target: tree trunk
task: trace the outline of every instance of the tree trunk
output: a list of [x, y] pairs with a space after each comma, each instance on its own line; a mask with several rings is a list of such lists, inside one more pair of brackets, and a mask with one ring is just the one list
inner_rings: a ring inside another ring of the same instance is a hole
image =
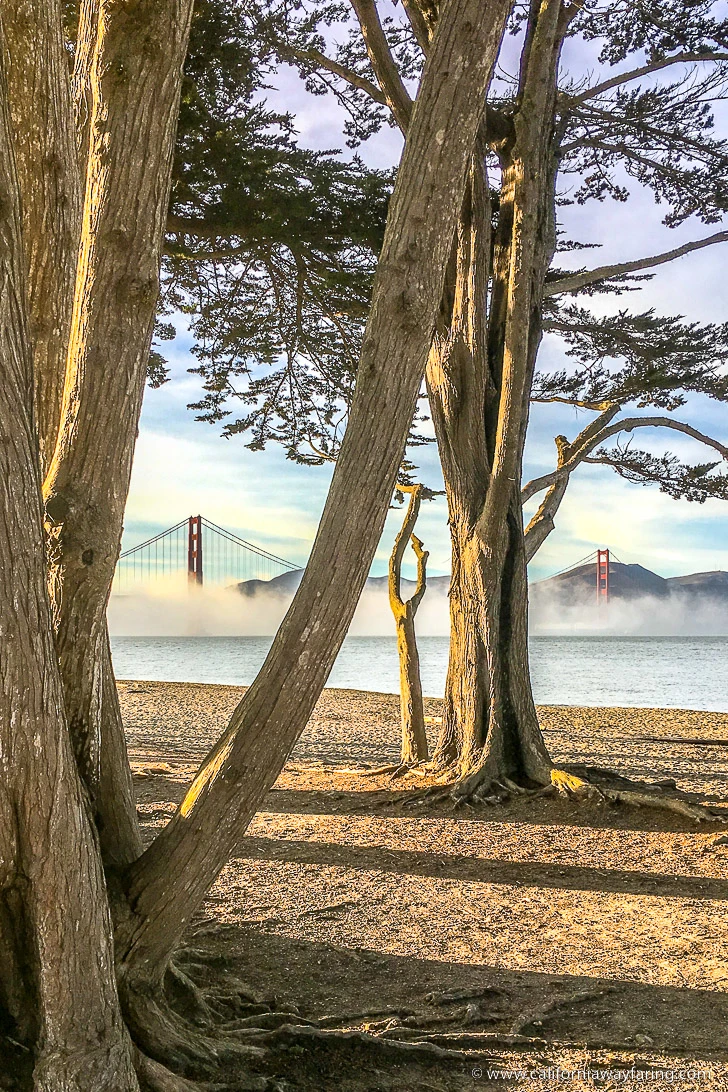
[[[30, 338], [25, 311], [24, 255], [21, 242], [20, 199], [2, 71], [0, 117], [0, 411], [4, 438], [0, 448], [0, 554], [6, 567], [0, 585], [0, 630], [4, 642], [0, 667], [0, 752], [3, 764], [3, 791], [0, 795], [0, 968], [4, 974], [0, 997], [11, 1017], [15, 1016], [33, 1058], [33, 1086], [36, 1092], [135, 1092], [138, 1088], [131, 1061], [131, 1046], [120, 1013], [114, 978], [111, 926], [97, 844], [88, 816], [66, 729], [61, 682], [56, 661], [47, 590], [37, 435], [32, 424], [33, 387]], [[0, 39], [0, 63], [4, 68], [5, 43]]]
[[143, 847], [136, 808], [136, 800], [117, 688], [112, 664], [108, 628], [104, 623], [101, 645], [100, 767], [96, 821], [99, 834], [102, 856], [107, 872], [123, 870], [141, 855]]
[[428, 746], [424, 720], [424, 710], [420, 670], [420, 664], [416, 638], [414, 616], [405, 608], [405, 612], [396, 619], [397, 646], [400, 670], [400, 699], [402, 734], [401, 749], [401, 764], [412, 765], [428, 759]]
[[3, 6], [3, 20], [8, 50], [7, 83], [23, 212], [23, 238], [27, 276], [28, 309], [33, 358], [36, 424], [39, 438], [42, 474], [47, 468], [55, 446], [59, 423], [72, 307], [81, 219], [81, 185], [76, 153], [65, 45], [62, 34], [61, 6], [57, 0], [9, 0]]
[[[548, 0], [539, 8], [533, 7], [522, 67], [522, 87], [512, 137], [500, 147], [502, 163], [500, 204], [491, 273], [492, 287], [486, 348], [483, 331], [476, 325], [484, 311], [483, 290], [477, 291], [478, 276], [487, 276], [488, 238], [483, 230], [458, 264], [454, 298], [467, 298], [469, 336], [456, 338], [456, 329], [434, 346], [428, 367], [428, 386], [448, 497], [452, 543], [451, 644], [443, 724], [434, 758], [467, 782], [456, 791], [466, 792], [483, 781], [509, 779], [549, 780], [551, 764], [537, 721], [528, 668], [527, 579], [520, 493], [521, 462], [527, 426], [530, 390], [540, 334], [542, 286], [553, 251], [553, 189], [556, 166], [553, 144], [553, 105], [560, 48], [565, 26], [557, 0]], [[474, 187], [469, 216], [476, 226], [486, 221], [484, 200]], [[482, 444], [474, 443], [462, 420], [481, 422], [477, 432]]]
[[[399, 491], [411, 493], [408, 508], [401, 528], [396, 537], [390, 558], [388, 586], [390, 606], [395, 619], [400, 675], [400, 699], [402, 740], [401, 749], [401, 762], [408, 765], [427, 760], [428, 753], [420, 670], [415, 628], [416, 614], [426, 590], [426, 565], [428, 557], [421, 541], [414, 533], [423, 491], [422, 485], [399, 486]], [[415, 591], [408, 601], [403, 601], [401, 593], [401, 567], [406, 548], [410, 540], [417, 559], [417, 581]]]
[[[144, 0], [131, 6], [102, 0], [96, 21], [87, 10], [81, 32], [96, 35], [93, 51], [80, 42], [78, 55], [88, 57], [91, 90], [85, 203], [60, 431], [45, 485], [47, 525], [50, 538], [50, 580], [67, 714], [78, 765], [105, 835], [118, 826], [122, 799], [102, 796], [101, 714], [106, 699], [110, 731], [117, 716], [109, 686], [104, 700], [104, 673], [109, 670], [105, 612], [118, 554], [158, 293], [161, 250], [168, 199], [182, 69], [189, 30], [192, 0]], [[104, 772], [104, 784], [124, 784], [128, 777], [121, 739], [115, 740], [115, 758], [125, 769]], [[77, 111], [90, 100], [77, 94]], [[125, 827], [134, 826], [131, 814]]]
[[416, 403], [443, 286], [444, 273], [486, 89], [510, 4], [501, 1], [484, 5], [478, 0], [449, 0], [425, 68], [390, 208], [349, 421], [314, 546], [303, 580], [260, 673], [234, 713], [227, 730], [206, 759], [173, 819], [128, 874], [131, 919], [119, 932], [121, 984], [130, 1007], [143, 990], [159, 984], [176, 941], [235, 846], [304, 727], [344, 638], [380, 537]]
[[480, 600], [480, 583], [468, 569], [470, 556], [466, 547], [485, 499], [489, 474], [489, 463], [484, 426], [486, 395], [489, 389], [486, 332], [486, 306], [491, 247], [489, 188], [485, 168], [485, 138], [482, 130], [470, 166], [467, 186], [441, 308], [440, 323], [429, 355], [426, 376], [428, 398], [443, 472], [451, 537], [450, 648], [442, 727], [433, 760], [446, 767], [458, 761], [464, 743], [463, 726], [468, 723], [473, 738], [484, 738], [483, 719], [488, 688], [484, 637], [477, 622]]

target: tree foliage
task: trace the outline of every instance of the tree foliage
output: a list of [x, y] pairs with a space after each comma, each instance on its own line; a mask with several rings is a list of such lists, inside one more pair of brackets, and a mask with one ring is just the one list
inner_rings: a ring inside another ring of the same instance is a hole
[[[225, 434], [246, 433], [254, 450], [273, 438], [284, 445], [290, 457], [318, 462], [340, 438], [338, 426], [348, 406], [371, 292], [371, 278], [382, 239], [392, 173], [367, 169], [359, 159], [342, 160], [333, 152], [307, 150], [297, 143], [292, 116], [271, 109], [264, 102], [266, 61], [256, 43], [247, 9], [210, 0], [197, 8], [185, 70], [166, 249], [158, 341], [175, 334], [167, 319], [180, 311], [189, 321], [203, 394], [192, 407], [203, 421], [224, 422]], [[157, 385], [167, 377], [158, 349], [150, 380]], [[244, 406], [244, 415], [231, 420], [231, 404]]]
[[[175, 202], [170, 224], [165, 305], [189, 314], [204, 396], [192, 406], [203, 420], [222, 424], [225, 435], [242, 434], [254, 450], [279, 441], [290, 458], [311, 463], [334, 457], [345, 425], [362, 322], [378, 247], [378, 231], [390, 178], [368, 170], [357, 157], [346, 163], [296, 147], [293, 117], [274, 115], [261, 102], [266, 89], [249, 78], [251, 56], [272, 84], [284, 66], [296, 68], [310, 94], [332, 96], [344, 112], [343, 136], [354, 147], [393, 122], [350, 2], [259, 0], [234, 20], [209, 0], [193, 33], [175, 174]], [[621, 202], [646, 189], [664, 209], [664, 224], [672, 228], [690, 219], [713, 224], [721, 219], [728, 201], [728, 144], [716, 133], [714, 105], [728, 88], [728, 32], [715, 3], [587, 3], [570, 27], [569, 36], [597, 54], [595, 68], [562, 74], [557, 105], [559, 156], [558, 207], [610, 199]], [[619, 308], [605, 317], [562, 297], [550, 298], [544, 327], [562, 337], [569, 365], [537, 376], [533, 397], [593, 405], [607, 401], [673, 410], [684, 404], [687, 391], [724, 399], [726, 328]], [[393, 6], [380, 20], [400, 78], [407, 84], [419, 76], [423, 55], [404, 10]], [[637, 291], [652, 274], [636, 272], [583, 286], [582, 297]], [[492, 107], [506, 123], [514, 108], [515, 83], [504, 67], [491, 92]], [[274, 178], [263, 202], [244, 187], [262, 169]], [[497, 156], [489, 150], [494, 226], [498, 220]], [[516, 4], [510, 25], [514, 35], [522, 34], [529, 7]], [[594, 246], [588, 241], [567, 241], [560, 228], [559, 253]], [[223, 41], [218, 72], [200, 61]], [[308, 238], [295, 219], [299, 200], [304, 204]], [[548, 278], [558, 281], [563, 272], [554, 264]], [[332, 232], [324, 238], [317, 234], [321, 224]]]

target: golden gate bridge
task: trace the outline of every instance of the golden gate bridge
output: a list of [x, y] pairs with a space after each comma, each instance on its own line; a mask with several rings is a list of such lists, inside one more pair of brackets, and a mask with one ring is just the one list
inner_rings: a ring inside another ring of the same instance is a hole
[[[188, 582], [193, 585], [237, 583], [250, 580], [267, 581], [286, 572], [297, 570], [302, 567], [254, 544], [200, 515], [192, 516], [121, 553], [117, 565], [112, 591], [119, 595], [131, 591], [133, 585], [186, 575]], [[610, 600], [610, 563], [619, 560], [609, 549], [598, 549], [551, 575], [550, 580], [591, 564], [594, 565], [596, 598], [602, 603]]]
[[213, 584], [218, 585], [249, 580], [268, 580], [283, 573], [295, 570], [301, 567], [243, 539], [234, 533], [201, 516], [192, 516], [121, 553], [117, 565], [112, 591], [118, 594], [130, 591], [137, 584], [186, 576], [189, 583], [194, 585]]
[[610, 596], [610, 566], [613, 561], [621, 565], [623, 564], [617, 556], [607, 548], [603, 549], [597, 549], [578, 561], [569, 565], [547, 578], [552, 580], [581, 568], [585, 568], [591, 564], [595, 566], [595, 585], [597, 602], [609, 602]]

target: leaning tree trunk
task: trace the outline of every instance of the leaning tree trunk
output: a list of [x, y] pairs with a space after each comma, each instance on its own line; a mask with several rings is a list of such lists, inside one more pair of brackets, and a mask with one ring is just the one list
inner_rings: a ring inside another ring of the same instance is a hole
[[[553, 143], [553, 106], [560, 45], [565, 30], [557, 0], [548, 0], [531, 18], [522, 76], [522, 90], [511, 137], [500, 149], [502, 164], [500, 203], [491, 274], [492, 281], [487, 346], [478, 328], [452, 352], [451, 337], [434, 346], [428, 369], [428, 385], [448, 496], [453, 553], [451, 593], [451, 645], [443, 725], [435, 757], [466, 782], [455, 790], [465, 793], [490, 781], [550, 778], [551, 764], [538, 724], [532, 695], [528, 662], [527, 575], [519, 485], [533, 371], [540, 334], [540, 304], [545, 276], [553, 250], [553, 188], [556, 164]], [[487, 260], [484, 236], [459, 269], [457, 298], [472, 293], [473, 324], [482, 310], [482, 289], [477, 295], [471, 287]], [[460, 423], [464, 413], [481, 421], [482, 448], [472, 442]], [[472, 203], [484, 221], [484, 201]], [[464, 374], [459, 360], [464, 356], [469, 368]]]
[[304, 727], [344, 638], [381, 534], [416, 403], [443, 286], [444, 273], [464, 186], [465, 172], [483, 107], [484, 96], [510, 4], [501, 1], [485, 5], [479, 0], [452, 0], [447, 4], [423, 76], [392, 199], [348, 426], [311, 556], [298, 591], [259, 674], [234, 713], [227, 730], [208, 756], [172, 820], [128, 873], [129, 922], [118, 931], [120, 985], [129, 1011], [137, 1011], [143, 1024], [145, 997], [160, 987], [165, 968], [179, 936], [238, 841]]
[[[420, 669], [415, 627], [416, 614], [426, 590], [426, 567], [428, 556], [421, 541], [413, 532], [418, 517], [423, 489], [422, 485], [398, 487], [400, 491], [411, 493], [405, 518], [395, 540], [389, 563], [388, 588], [390, 605], [395, 621], [400, 677], [401, 741], [401, 763], [408, 766], [428, 759], [428, 752]], [[413, 595], [406, 601], [401, 598], [401, 568], [405, 551], [410, 541], [417, 559], [417, 582]]]
[[[33, 1088], [38, 1092], [134, 1092], [139, 1089], [132, 1066], [130, 1041], [120, 1014], [113, 971], [111, 926], [100, 859], [66, 729], [62, 688], [55, 654], [47, 590], [37, 433], [33, 429], [31, 342], [25, 311], [24, 256], [21, 243], [20, 198], [5, 98], [4, 73], [0, 72], [0, 265], [0, 417], [4, 436], [0, 449], [0, 552], [4, 569], [0, 583], [0, 629], [2, 633], [0, 731], [3, 788], [0, 797], [0, 1001], [33, 1061]], [[0, 67], [4, 63], [5, 45], [0, 36]]]

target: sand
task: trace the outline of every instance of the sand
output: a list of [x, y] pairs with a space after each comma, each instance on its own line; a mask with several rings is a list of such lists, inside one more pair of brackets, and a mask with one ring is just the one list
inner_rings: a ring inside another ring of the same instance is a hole
[[[566, 1078], [532, 1075], [553, 1064], [576, 1070], [590, 1060], [621, 1072], [598, 1087], [728, 1088], [728, 845], [718, 842], [722, 829], [658, 811], [545, 799], [520, 799], [494, 807], [454, 812], [449, 806], [407, 799], [407, 786], [386, 776], [362, 777], [361, 769], [397, 759], [398, 699], [391, 695], [327, 689], [289, 762], [192, 927], [190, 942], [214, 952], [261, 993], [297, 1003], [303, 1015], [329, 1026], [370, 1030], [380, 1037], [414, 1039], [426, 1029], [443, 1043], [480, 1045], [480, 1054], [462, 1054], [463, 1062], [381, 1064], [375, 1059], [338, 1057], [317, 1073], [286, 1071], [290, 1089], [462, 1089], [489, 1083], [487, 1073], [473, 1076], [493, 1035], [503, 1064], [528, 1069], [527, 1075], [504, 1082], [525, 1089], [544, 1088], [551, 1080], [573, 1089], [596, 1087], [583, 1073]], [[681, 788], [728, 815], [728, 714], [676, 710], [544, 707], [539, 712], [551, 752], [556, 761], [588, 762], [640, 778], [675, 778]], [[215, 739], [244, 690], [225, 686], [140, 682], [119, 684], [144, 831], [150, 838], [172, 813], [196, 764]], [[661, 1082], [646, 1076], [651, 1065], [669, 1067]], [[471, 1000], [441, 996], [451, 990], [476, 994]], [[440, 702], [428, 699], [427, 716], [440, 716]], [[624, 1073], [636, 1062], [644, 1068], [635, 1076]]]

